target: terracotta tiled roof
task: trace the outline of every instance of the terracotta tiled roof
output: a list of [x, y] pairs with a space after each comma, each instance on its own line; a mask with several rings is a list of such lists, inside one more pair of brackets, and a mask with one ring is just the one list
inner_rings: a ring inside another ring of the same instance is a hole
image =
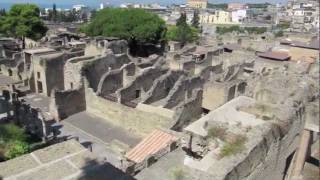
[[170, 142], [175, 141], [178, 139], [174, 136], [166, 132], [159, 130], [155, 130], [150, 134], [137, 145], [132, 149], [128, 152], [126, 153], [125, 157], [130, 160], [134, 162], [139, 163], [143, 161], [148, 155], [151, 155], [156, 153], [167, 146]]

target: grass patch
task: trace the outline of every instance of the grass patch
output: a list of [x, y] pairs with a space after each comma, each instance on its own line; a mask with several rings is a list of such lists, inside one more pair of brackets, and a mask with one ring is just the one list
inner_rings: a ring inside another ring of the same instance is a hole
[[225, 127], [215, 126], [211, 127], [208, 130], [208, 138], [212, 139], [217, 138], [222, 139], [220, 140], [224, 140], [227, 134], [227, 132], [225, 131], [227, 131]]
[[239, 153], [245, 149], [245, 142], [247, 141], [247, 137], [243, 135], [236, 135], [234, 139], [230, 141], [225, 143], [222, 147], [220, 152], [220, 156], [223, 157], [234, 155], [238, 153]]
[[172, 180], [184, 180], [185, 178], [185, 173], [182, 167], [176, 167], [171, 170], [171, 174]]
[[25, 133], [23, 129], [16, 125], [12, 123], [8, 123], [10, 124], [0, 124], [0, 161], [12, 159], [14, 158], [30, 152], [31, 148], [31, 144], [38, 142], [39, 142], [40, 139], [38, 139]]

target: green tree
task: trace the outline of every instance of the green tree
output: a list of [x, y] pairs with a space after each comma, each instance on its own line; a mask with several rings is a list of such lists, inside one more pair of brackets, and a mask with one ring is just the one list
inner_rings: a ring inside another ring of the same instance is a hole
[[96, 13], [89, 24], [83, 26], [87, 27], [79, 29], [91, 36], [97, 36], [99, 35], [117, 37], [127, 40], [132, 51], [135, 52], [135, 49], [140, 45], [144, 43], [151, 43], [156, 44], [162, 41], [165, 33], [165, 22], [157, 15], [146, 11], [142, 9], [130, 9], [110, 8], [106, 8]]
[[23, 43], [23, 48], [25, 48], [25, 36], [34, 40], [38, 40], [42, 38], [45, 34], [47, 31], [47, 29], [43, 22], [40, 18], [39, 16], [40, 12], [39, 8], [35, 5], [33, 4], [16, 4], [11, 7], [11, 8], [7, 14], [7, 15], [0, 19], [0, 33], [17, 38], [18, 37], [22, 39]]
[[57, 15], [56, 4], [53, 4], [52, 15], [52, 21], [56, 22], [57, 20]]
[[166, 35], [166, 40], [169, 41], [177, 41], [183, 43], [181, 44], [185, 44], [189, 42], [193, 42], [197, 40], [198, 38], [198, 31], [197, 29], [186, 24], [187, 25], [177, 26], [169, 26]]
[[7, 15], [6, 14], [6, 10], [4, 9], [0, 9], [0, 17], [3, 16]]
[[187, 24], [187, 17], [185, 12], [182, 12], [176, 23], [176, 26], [182, 26]]
[[97, 12], [97, 10], [93, 9], [90, 13], [90, 19], [92, 19], [96, 16]]
[[177, 21], [176, 24], [176, 26], [169, 26], [167, 32], [166, 36], [166, 40], [171, 41], [169, 40], [181, 42], [182, 44], [186, 44], [188, 42], [192, 42], [198, 39], [198, 29], [194, 27], [189, 26], [186, 21], [187, 19], [186, 15], [185, 13], [181, 13], [181, 15]]
[[195, 9], [192, 21], [192, 26], [195, 28], [199, 28], [200, 23], [199, 22], [199, 12], [200, 11], [196, 10]]

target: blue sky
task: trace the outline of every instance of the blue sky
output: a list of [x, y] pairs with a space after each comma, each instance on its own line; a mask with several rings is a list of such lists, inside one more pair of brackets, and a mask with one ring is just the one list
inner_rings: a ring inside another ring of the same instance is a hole
[[[62, 5], [62, 6], [76, 4], [85, 4], [91, 6], [97, 6], [101, 3], [107, 3], [115, 5], [118, 5], [122, 3], [129, 2], [133, 2], [138, 3], [136, 2], [143, 3], [157, 3], [165, 5], [175, 3], [180, 4], [178, 3], [183, 3], [187, 0], [0, 0], [0, 7], [1, 9], [1, 4], [5, 4], [20, 3], [34, 3], [44, 5], [50, 5], [56, 2], [57, 6]], [[256, 2], [254, 3], [261, 2], [274, 2], [272, 3], [279, 2], [286, 2], [286, 0], [209, 0], [209, 2], [219, 3], [226, 2]]]

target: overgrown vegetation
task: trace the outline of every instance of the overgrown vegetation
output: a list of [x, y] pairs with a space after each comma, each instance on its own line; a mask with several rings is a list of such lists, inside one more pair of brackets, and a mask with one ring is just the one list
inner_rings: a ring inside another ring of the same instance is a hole
[[[198, 29], [195, 27], [189, 26], [186, 21], [187, 18], [185, 13], [182, 13], [180, 17], [177, 21], [176, 26], [169, 26], [167, 30], [166, 36], [166, 40], [169, 41], [177, 41], [182, 43], [183, 44], [196, 41], [198, 38]], [[197, 23], [198, 19], [195, 19], [193, 23], [194, 26], [197, 26], [198, 22]]]
[[282, 22], [278, 24], [277, 23], [277, 28], [284, 30], [290, 28], [290, 22]]
[[30, 150], [30, 140], [24, 130], [15, 125], [10, 123], [11, 124], [1, 124], [0, 127], [0, 159], [6, 160], [11, 159], [24, 154], [28, 153]]
[[224, 3], [218, 4], [208, 3], [207, 7], [213, 9], [221, 9], [226, 10], [228, 8], [228, 4]]
[[184, 180], [185, 178], [185, 173], [183, 169], [183, 168], [180, 167], [176, 167], [172, 169], [171, 172], [172, 180]]
[[278, 31], [274, 33], [275, 37], [283, 37], [284, 35], [283, 31], [281, 30], [279, 31]]
[[261, 9], [265, 9], [270, 5], [272, 4], [269, 3], [251, 3], [247, 4], [249, 8]]
[[208, 138], [215, 139], [213, 138], [218, 138], [222, 140], [225, 140], [226, 134], [227, 136], [226, 128], [218, 126], [212, 126], [214, 127], [210, 127], [208, 130]]
[[237, 32], [242, 33], [246, 32], [250, 34], [262, 34], [266, 32], [267, 32], [267, 28], [265, 27], [242, 27], [238, 26], [234, 25], [236, 26], [228, 26], [230, 27], [224, 26], [226, 27], [222, 26], [218, 26], [216, 29], [216, 33], [220, 34], [220, 35], [233, 32]]
[[79, 29], [88, 35], [93, 36], [97, 36], [101, 35], [111, 37], [116, 37], [127, 40], [131, 49], [134, 51], [139, 45], [147, 43], [157, 44], [164, 39], [165, 29], [165, 22], [157, 15], [146, 11], [142, 9], [133, 9], [109, 8], [105, 8], [105, 9], [98, 11], [89, 24], [86, 24]]
[[199, 11], [197, 10], [195, 10], [193, 16], [192, 22], [190, 23], [192, 23], [192, 27], [197, 28], [198, 29], [200, 25]]
[[243, 135], [239, 135], [235, 136], [230, 140], [227, 141], [222, 147], [220, 151], [220, 157], [224, 157], [234, 155], [241, 152], [245, 149], [245, 142], [247, 141], [247, 137]]
[[32, 4], [14, 4], [7, 13], [0, 17], [0, 34], [3, 34], [12, 37], [21, 38], [22, 41], [23, 39], [23, 49], [25, 46], [25, 39], [26, 37], [30, 38], [34, 40], [38, 40], [42, 38], [45, 34], [47, 32], [47, 28], [42, 21], [39, 16], [40, 12], [39, 8], [36, 5]]

